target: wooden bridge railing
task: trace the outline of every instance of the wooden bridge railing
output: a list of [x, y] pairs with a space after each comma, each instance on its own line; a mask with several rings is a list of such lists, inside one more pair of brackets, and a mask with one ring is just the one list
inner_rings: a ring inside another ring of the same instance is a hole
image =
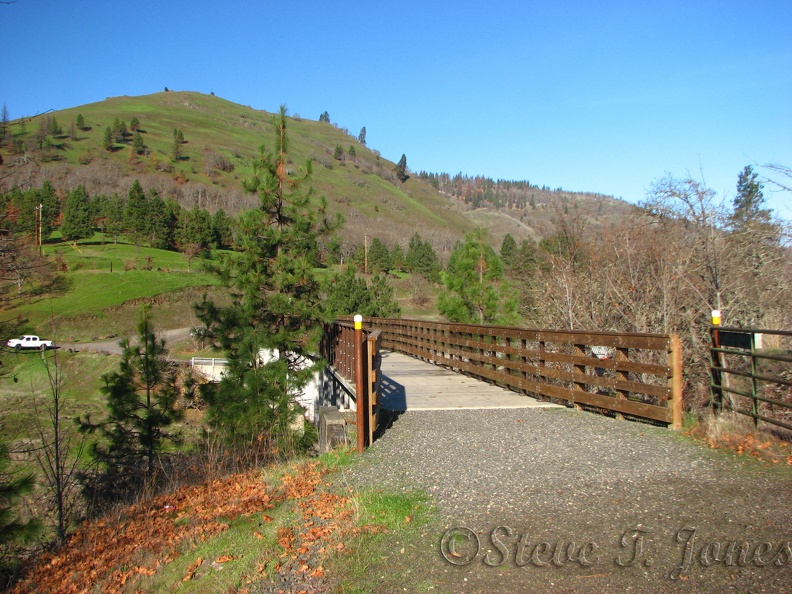
[[380, 406], [379, 388], [381, 377], [381, 345], [382, 335], [381, 331], [363, 327], [358, 334], [351, 318], [347, 321], [339, 321], [326, 325], [321, 344], [321, 354], [339, 375], [354, 387], [354, 396], [357, 413], [358, 452], [373, 442], [378, 423]]
[[[571, 403], [577, 407], [591, 407], [611, 411], [617, 415], [653, 420], [679, 429], [682, 425], [682, 356], [680, 339], [674, 335], [524, 329], [511, 327], [441, 323], [402, 319], [366, 318], [365, 326], [382, 331], [382, 346], [513, 390]], [[336, 366], [349, 367], [344, 355], [336, 355]], [[343, 317], [337, 324], [341, 333], [350, 321]]]

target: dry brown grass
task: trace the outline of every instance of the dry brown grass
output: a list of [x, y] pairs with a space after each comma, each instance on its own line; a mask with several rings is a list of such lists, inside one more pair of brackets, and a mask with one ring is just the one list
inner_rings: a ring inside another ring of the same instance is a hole
[[689, 433], [695, 437], [702, 439], [713, 448], [730, 450], [739, 455], [750, 455], [764, 462], [771, 463], [785, 462], [792, 465], [792, 443], [789, 439], [790, 435], [783, 435], [762, 426], [755, 427], [751, 419], [733, 412], [723, 412], [719, 414], [707, 413]]

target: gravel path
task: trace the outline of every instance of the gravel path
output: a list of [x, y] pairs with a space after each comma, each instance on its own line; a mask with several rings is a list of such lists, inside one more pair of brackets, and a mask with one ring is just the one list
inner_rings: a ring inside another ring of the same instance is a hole
[[[787, 465], [768, 466], [703, 447], [669, 430], [567, 409], [523, 409], [407, 412], [344, 475], [352, 486], [426, 490], [440, 513], [422, 542], [412, 543], [404, 554], [384, 555], [382, 591], [420, 590], [426, 580], [449, 592], [691, 592], [792, 592], [792, 473]], [[404, 584], [388, 583], [387, 565], [401, 573]]]
[[[83, 351], [121, 355], [122, 350], [119, 344], [123, 337], [117, 337], [115, 338], [106, 340], [80, 343], [63, 343], [58, 345], [59, 348], [74, 351]], [[190, 328], [181, 328], [170, 330], [160, 331], [156, 332], [158, 337], [165, 340], [166, 347], [173, 343], [187, 340], [190, 336]], [[133, 345], [137, 340], [137, 336], [129, 337]]]

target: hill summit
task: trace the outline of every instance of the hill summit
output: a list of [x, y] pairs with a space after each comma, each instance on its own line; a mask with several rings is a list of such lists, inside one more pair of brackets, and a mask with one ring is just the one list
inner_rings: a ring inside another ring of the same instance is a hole
[[[126, 194], [136, 178], [145, 189], [154, 189], [188, 208], [223, 209], [231, 215], [257, 204], [256, 198], [242, 190], [242, 181], [252, 176], [252, 164], [262, 148], [272, 144], [272, 114], [210, 95], [188, 91], [167, 91], [149, 95], [112, 97], [99, 102], [11, 121], [0, 154], [3, 158], [2, 192], [14, 187], [35, 187], [48, 180], [64, 194], [82, 183], [90, 194]], [[409, 172], [365, 144], [365, 133], [356, 136], [329, 121], [327, 112], [314, 121], [293, 113], [289, 119], [290, 165], [296, 168], [313, 167], [312, 183], [317, 194], [326, 196], [331, 210], [345, 216], [344, 241], [351, 244], [363, 242], [364, 236], [379, 237], [386, 245], [405, 244], [415, 232], [430, 241], [443, 257], [466, 232], [478, 226], [490, 228], [493, 245], [509, 232], [518, 240], [541, 237], [552, 214], [572, 209], [593, 221], [621, 215], [631, 207], [624, 202], [600, 195], [552, 190], [525, 182], [496, 182], [485, 177]]]

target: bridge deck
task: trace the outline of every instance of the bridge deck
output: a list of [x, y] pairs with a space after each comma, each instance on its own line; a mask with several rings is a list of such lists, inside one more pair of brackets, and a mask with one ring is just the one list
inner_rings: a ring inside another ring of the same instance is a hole
[[396, 411], [519, 408], [558, 407], [553, 404], [539, 401], [534, 398], [516, 393], [419, 360], [399, 353], [384, 351], [382, 355], [382, 405], [384, 409]]

